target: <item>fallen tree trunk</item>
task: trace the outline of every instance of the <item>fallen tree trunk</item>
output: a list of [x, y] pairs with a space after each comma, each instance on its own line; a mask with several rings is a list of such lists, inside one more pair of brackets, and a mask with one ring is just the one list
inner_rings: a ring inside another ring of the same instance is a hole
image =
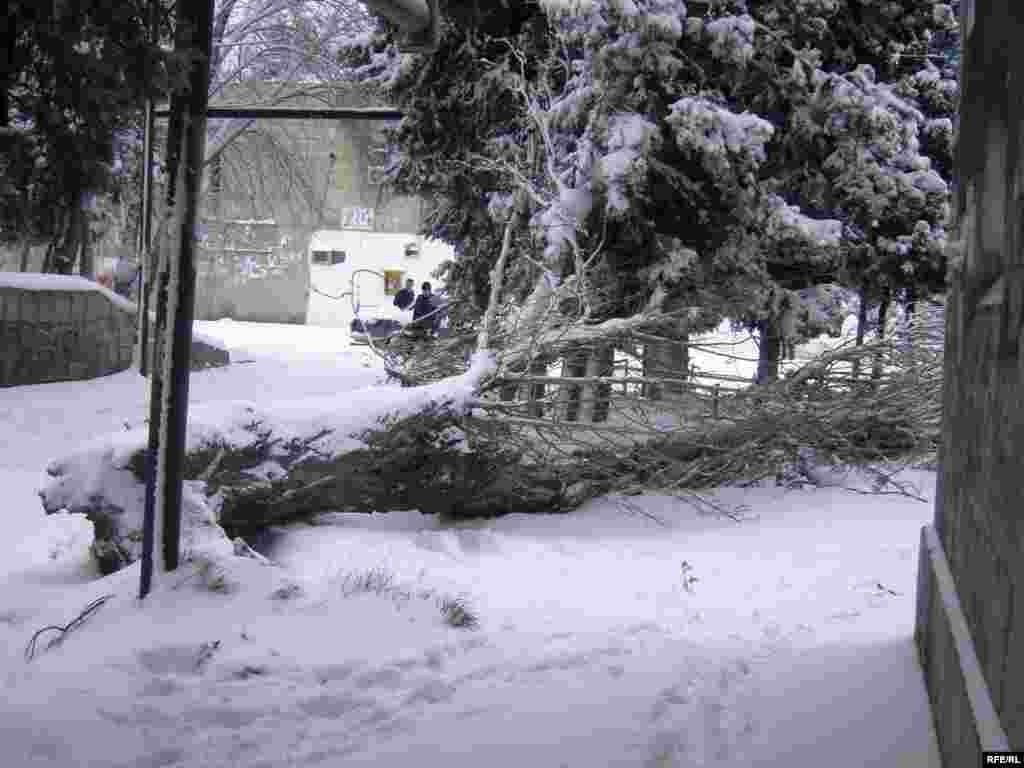
[[[282, 438], [273, 427], [255, 420], [236, 430], [213, 431], [187, 451], [184, 476], [192, 492], [191, 503], [198, 511], [185, 519], [226, 541], [253, 538], [269, 527], [311, 520], [325, 512], [379, 512], [410, 510], [452, 518], [497, 516], [511, 512], [561, 511], [571, 506], [564, 493], [567, 479], [548, 467], [520, 465], [521, 455], [510, 449], [504, 431], [470, 438], [462, 428], [463, 416], [444, 403], [432, 403], [412, 415], [383, 417], [376, 426], [355, 435], [357, 446], [332, 451], [323, 447], [335, 436], [330, 428], [299, 437]], [[65, 510], [86, 515], [95, 525], [94, 555], [105, 574], [122, 568], [140, 557], [146, 459], [145, 448], [139, 447], [122, 456], [110, 448], [52, 463], [48, 470], [52, 480], [40, 494], [47, 514]]]

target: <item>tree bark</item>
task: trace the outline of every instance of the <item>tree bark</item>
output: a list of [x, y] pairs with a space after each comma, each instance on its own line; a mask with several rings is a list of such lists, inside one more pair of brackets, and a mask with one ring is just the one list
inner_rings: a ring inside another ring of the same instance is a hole
[[55, 248], [53, 253], [52, 268], [55, 273], [69, 275], [73, 273], [82, 243], [82, 236], [84, 213], [83, 207], [84, 203], [83, 194], [78, 190], [68, 196], [69, 204], [65, 216], [65, 220], [59, 243]]
[[[876, 331], [876, 337], [879, 342], [883, 341], [886, 335], [886, 324], [887, 316], [890, 305], [890, 299], [887, 293], [880, 302], [879, 307], [878, 323]], [[872, 381], [876, 382], [881, 378], [882, 372], [882, 359], [880, 354], [876, 353], [874, 357], [872, 369]]]
[[19, 263], [19, 271], [24, 273], [28, 271], [29, 263], [31, 254], [32, 244], [30, 239], [26, 238], [23, 242]]
[[667, 336], [671, 338], [662, 344], [652, 343], [644, 344], [643, 353], [643, 377], [648, 378], [660, 378], [679, 379], [678, 383], [672, 380], [659, 385], [652, 383], [644, 386], [643, 395], [652, 400], [661, 400], [665, 398], [679, 399], [685, 391], [684, 381], [689, 377], [688, 332], [683, 328], [676, 328]]
[[[590, 384], [585, 386], [581, 421], [591, 423], [602, 422], [608, 419], [610, 408], [611, 384], [604, 382]], [[614, 370], [614, 348], [610, 345], [601, 345], [591, 350], [585, 369], [585, 374], [588, 378], [613, 376]]]
[[[863, 346], [867, 323], [868, 310], [869, 306], [866, 287], [862, 287], [859, 296], [859, 302], [857, 326], [855, 346]], [[860, 372], [860, 358], [853, 360], [852, 367], [852, 379], [858, 379]]]
[[916, 312], [916, 300], [913, 294], [910, 292], [903, 307], [903, 316], [900, 329], [897, 334], [901, 341], [904, 348], [908, 348], [912, 342], [914, 325], [914, 319]]
[[50, 273], [54, 271], [54, 255], [57, 242], [56, 236], [48, 242], [41, 269], [41, 273]]
[[83, 234], [80, 247], [79, 268], [79, 273], [81, 277], [92, 280], [95, 276], [95, 253], [89, 235], [87, 220], [87, 216], [83, 216], [83, 221], [86, 222], [83, 228]]
[[765, 384], [777, 380], [779, 375], [779, 368], [783, 347], [783, 339], [779, 321], [777, 317], [771, 317], [758, 323], [758, 330], [760, 339], [757, 369], [755, 380], [755, 384]]

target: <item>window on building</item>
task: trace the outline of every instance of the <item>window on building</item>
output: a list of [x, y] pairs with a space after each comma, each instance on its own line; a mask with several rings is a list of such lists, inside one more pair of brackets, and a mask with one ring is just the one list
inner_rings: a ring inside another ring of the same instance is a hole
[[346, 260], [346, 252], [335, 250], [314, 250], [312, 253], [312, 263], [316, 265], [326, 265], [324, 266], [343, 264]]

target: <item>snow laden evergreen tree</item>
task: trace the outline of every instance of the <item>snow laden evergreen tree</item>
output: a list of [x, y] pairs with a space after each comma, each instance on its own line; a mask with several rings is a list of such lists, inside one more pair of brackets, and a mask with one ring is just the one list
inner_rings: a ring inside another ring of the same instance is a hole
[[[894, 269], [878, 255], [890, 248], [923, 258], [940, 239], [945, 187], [920, 151], [921, 114], [872, 73], [896, 79], [907, 73], [901, 57], [927, 48], [929, 31], [943, 9], [927, 0], [875, 4], [853, 0], [789, 0], [701, 4], [693, 16], [679, 0], [596, 0], [489, 8], [452, 1], [443, 6], [450, 21], [439, 52], [428, 58], [398, 54], [382, 36], [354, 56], [358, 76], [374, 78], [407, 113], [396, 135], [393, 181], [405, 191], [431, 194], [437, 201], [430, 232], [456, 245], [458, 257], [449, 277], [457, 291], [486, 307], [500, 274], [505, 295], [519, 300], [518, 328], [531, 330], [535, 322], [594, 325], [612, 319], [668, 324], [677, 335], [711, 326], [726, 316], [762, 332], [761, 381], [774, 378], [784, 346], [840, 320], [841, 286], [883, 281]], [[860, 257], [862, 241], [872, 248]]]
[[112, 3], [95, 1], [39, 3], [19, 0], [8, 4], [7, 23], [2, 31], [4, 55], [0, 78], [0, 240], [20, 243], [26, 249], [34, 243], [50, 242], [47, 267], [55, 271], [70, 272], [82, 250], [82, 273], [91, 272], [87, 248], [90, 220], [95, 218], [94, 197], [112, 189], [118, 172], [118, 136], [130, 126], [145, 95], [163, 92], [180, 81], [187, 64], [180, 55], [169, 54], [157, 45], [168, 33], [167, 5], [158, 3], [158, 28], [155, 39], [149, 32], [149, 2], [140, 0]]
[[[916, 100], [924, 94], [913, 87], [915, 71], [925, 62], [935, 29], [950, 29], [953, 16], [948, 6], [926, 0], [907, 0], [880, 5], [852, 0], [775, 0], [733, 5], [733, 11], [690, 20], [690, 37], [704, 41], [712, 54], [700, 62], [704, 75], [728, 88], [732, 102], [770, 119], [775, 130], [760, 180], [770, 207], [790, 206], [788, 235], [781, 243], [771, 225], [746, 233], [729, 247], [746, 251], [767, 277], [761, 284], [744, 286], [754, 300], [737, 318], [760, 333], [761, 343], [758, 380], [772, 379], [777, 373], [779, 352], [807, 335], [838, 327], [849, 294], [838, 285], [857, 291], [870, 301], [882, 303], [895, 291], [927, 293], [941, 287], [943, 229], [947, 191], [942, 173], [949, 170], [941, 155], [942, 124], [938, 99], [933, 100], [935, 122], [926, 122]], [[949, 93], [947, 80], [935, 90]]]
[[[474, 297], [481, 312], [489, 302], [494, 262], [505, 252], [506, 297], [517, 300], [519, 332], [532, 332], [537, 323], [596, 325], [613, 318], [656, 323], [676, 334], [718, 323], [724, 308], [716, 292], [715, 252], [747, 214], [757, 196], [757, 172], [773, 128], [758, 116], [732, 112], [717, 93], [703, 93], [690, 84], [680, 46], [685, 30], [685, 8], [677, 2], [660, 2], [628, 7], [596, 3], [587, 14], [544, 12], [535, 7], [506, 18], [477, 17], [448, 31], [441, 51], [428, 60], [400, 56], [379, 44], [361, 72], [375, 74], [407, 115], [396, 137], [400, 151], [394, 169], [394, 182], [406, 191], [432, 194], [438, 201], [430, 232], [456, 244], [458, 258], [448, 278], [460, 294]], [[490, 36], [488, 24], [507, 34]]]

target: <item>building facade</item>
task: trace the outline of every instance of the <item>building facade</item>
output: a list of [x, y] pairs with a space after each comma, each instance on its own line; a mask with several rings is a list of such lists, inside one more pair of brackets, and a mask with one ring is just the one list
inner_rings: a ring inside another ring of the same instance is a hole
[[[387, 125], [377, 120], [268, 120], [255, 120], [209, 164], [204, 180], [197, 281], [196, 319], [216, 320], [222, 318], [269, 322], [303, 322], [320, 320], [339, 325], [346, 322], [340, 315], [310, 306], [338, 288], [334, 285], [319, 294], [311, 276], [326, 254], [316, 243], [336, 241], [345, 233], [393, 236], [418, 241], [423, 203], [417, 198], [395, 196], [384, 182]], [[280, 106], [324, 106], [347, 107], [379, 106], [368, 95], [334, 89], [328, 98], [310, 94], [295, 96]], [[226, 92], [217, 104], [261, 101], [248, 84], [245, 92]], [[377, 239], [391, 247], [393, 237]], [[259, 87], [274, 90], [274, 82]]]
[[979, 751], [1006, 748], [1024, 749], [1024, 411], [1024, 98], [1024, 14], [1018, 0], [964, 0], [960, 7], [963, 54], [956, 165], [955, 213], [959, 244], [953, 262], [946, 314], [944, 421], [934, 524], [923, 531], [919, 579], [916, 634], [944, 764], [949, 768], [981, 764]]

